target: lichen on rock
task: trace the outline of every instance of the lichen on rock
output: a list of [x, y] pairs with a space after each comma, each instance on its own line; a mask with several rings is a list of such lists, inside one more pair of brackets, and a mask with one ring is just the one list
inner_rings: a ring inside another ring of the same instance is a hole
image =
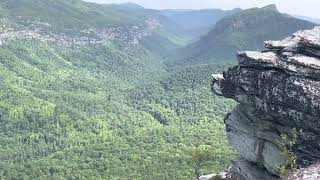
[[238, 65], [230, 68], [221, 75], [212, 75], [212, 90], [215, 94], [236, 100], [240, 103], [231, 113], [227, 115], [225, 122], [229, 141], [240, 153], [240, 159], [236, 160], [234, 164], [233, 173], [240, 179], [249, 180], [278, 179], [280, 175], [280, 166], [284, 165], [285, 159], [278, 146], [277, 142], [283, 134], [289, 134], [292, 129], [297, 129], [302, 130], [294, 147], [293, 151], [296, 156], [298, 168], [302, 168], [312, 164], [320, 160], [320, 26], [313, 29], [296, 32], [293, 36], [280, 41], [266, 41], [265, 45], [268, 50], [261, 52], [247, 51], [238, 53]]

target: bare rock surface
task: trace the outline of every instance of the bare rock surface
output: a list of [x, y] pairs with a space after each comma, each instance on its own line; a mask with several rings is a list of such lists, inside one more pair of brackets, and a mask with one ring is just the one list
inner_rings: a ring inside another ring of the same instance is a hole
[[268, 50], [263, 52], [247, 51], [238, 53], [238, 65], [230, 68], [221, 75], [212, 75], [212, 90], [215, 94], [236, 100], [239, 104], [225, 119], [226, 128], [229, 141], [235, 148], [239, 150], [241, 158], [235, 161], [234, 167], [232, 171], [239, 179], [249, 180], [264, 179], [278, 179], [280, 175], [279, 168], [284, 164], [285, 160], [283, 154], [278, 146], [281, 135], [289, 135], [293, 129], [302, 130], [295, 145], [293, 150], [297, 157], [298, 168], [304, 168], [319, 161], [320, 159], [320, 27], [315, 27], [314, 29], [301, 31], [297, 32], [291, 37], [278, 41], [267, 41], [265, 44]]
[[320, 179], [320, 163], [316, 163], [316, 164], [310, 166], [306, 168], [299, 169], [298, 171], [291, 175], [287, 178], [284, 180], [302, 180], [300, 179], [307, 180], [316, 180]]

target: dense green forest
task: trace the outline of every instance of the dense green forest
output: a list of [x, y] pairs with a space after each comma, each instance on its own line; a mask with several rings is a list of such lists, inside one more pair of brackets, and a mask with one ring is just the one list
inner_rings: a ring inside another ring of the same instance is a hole
[[[1, 57], [1, 127], [0, 145], [1, 151], [1, 177], [56, 178], [60, 177], [73, 178], [105, 178], [120, 179], [132, 177], [145, 179], [156, 178], [193, 178], [193, 153], [204, 149], [210, 151], [204, 156], [213, 155], [205, 161], [212, 161], [205, 172], [220, 171], [225, 167], [234, 153], [227, 145], [222, 122], [223, 114], [232, 107], [233, 103], [223, 99], [211, 96], [208, 83], [203, 78], [206, 74], [196, 79], [200, 72], [210, 72], [215, 69], [208, 67], [195, 68], [170, 75], [160, 75], [149, 73], [143, 65], [147, 65], [142, 59], [147, 59], [147, 55], [139, 57], [139, 63], [135, 64], [137, 57], [120, 52], [114, 47], [86, 47], [74, 49], [67, 49], [59, 47], [53, 47], [37, 41], [15, 41], [7, 44], [0, 49]], [[164, 74], [161, 70], [158, 74]]]
[[[174, 61], [169, 60], [167, 55], [190, 42], [191, 36], [161, 12], [146, 9], [132, 4], [118, 5], [98, 5], [77, 0], [12, 0], [0, 2], [1, 27], [0, 34], [8, 38], [1, 40], [0, 57], [0, 179], [191, 179], [201, 174], [223, 171], [237, 154], [228, 144], [223, 123], [223, 116], [234, 107], [235, 102], [215, 96], [210, 91], [210, 74], [221, 72], [235, 61], [183, 64], [179, 54], [175, 54]], [[116, 38], [100, 42], [100, 37], [115, 36]], [[148, 30], [140, 29], [147, 24], [151, 25]], [[86, 33], [87, 27], [91, 28], [90, 33]], [[171, 66], [172, 61], [180, 66]], [[21, 33], [23, 37], [32, 36], [32, 38], [20, 38]], [[72, 40], [72, 44], [68, 43], [68, 37]], [[85, 42], [81, 36], [88, 37]]]

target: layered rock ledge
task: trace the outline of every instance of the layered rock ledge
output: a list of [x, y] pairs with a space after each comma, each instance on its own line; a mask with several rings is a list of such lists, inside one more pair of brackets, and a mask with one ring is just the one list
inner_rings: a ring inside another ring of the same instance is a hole
[[212, 90], [215, 94], [236, 100], [239, 104], [225, 119], [227, 134], [229, 141], [235, 148], [239, 150], [241, 156], [233, 165], [232, 172], [238, 179], [251, 180], [266, 180], [279, 179], [280, 173], [280, 166], [284, 165], [285, 158], [278, 145], [282, 135], [289, 134], [294, 129], [303, 130], [299, 134], [298, 139], [294, 146], [293, 151], [297, 158], [298, 167], [302, 168], [312, 164], [320, 160], [320, 26], [310, 30], [299, 31], [292, 36], [280, 41], [268, 41], [264, 44], [268, 50], [261, 52], [255, 52], [251, 51], [239, 52], [237, 56], [239, 64], [237, 66], [230, 68], [221, 75], [212, 75]]

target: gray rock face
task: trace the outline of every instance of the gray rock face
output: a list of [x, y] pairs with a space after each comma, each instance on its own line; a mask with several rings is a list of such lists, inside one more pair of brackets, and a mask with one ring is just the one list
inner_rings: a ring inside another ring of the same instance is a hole
[[309, 30], [300, 31], [296, 33], [291, 37], [285, 39], [281, 41], [266, 41], [265, 46], [270, 49], [275, 50], [280, 50], [284, 51], [295, 52], [305, 54], [309, 54], [312, 56], [320, 56], [320, 38], [319, 34], [320, 32], [320, 27], [316, 27], [315, 29]]
[[237, 66], [230, 68], [221, 75], [212, 75], [212, 90], [215, 94], [236, 100], [239, 104], [225, 119], [227, 131], [227, 135], [230, 142], [240, 153], [242, 159], [236, 160], [233, 171], [240, 179], [248, 180], [261, 179], [278, 179], [280, 166], [284, 164], [285, 160], [277, 145], [280, 139], [281, 135], [288, 134], [294, 129], [302, 130], [294, 149], [298, 162], [298, 167], [305, 167], [320, 160], [320, 26], [311, 30], [299, 31], [292, 36], [281, 41], [266, 41], [266, 47], [270, 50], [263, 52], [255, 52], [251, 51], [239, 52], [237, 57], [239, 62]]
[[254, 163], [246, 160], [242, 158], [240, 158], [236, 160], [232, 167], [231, 171], [233, 171], [233, 176], [234, 174], [237, 178], [237, 180], [277, 180], [278, 178], [278, 177], [271, 174], [266, 171], [265, 170], [263, 167], [261, 167]]

